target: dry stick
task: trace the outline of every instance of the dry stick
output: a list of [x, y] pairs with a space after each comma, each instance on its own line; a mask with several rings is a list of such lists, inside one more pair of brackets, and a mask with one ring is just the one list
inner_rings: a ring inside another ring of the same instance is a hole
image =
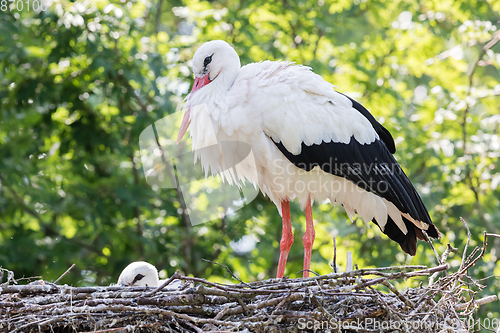
[[421, 230], [423, 235], [426, 242], [428, 242], [435, 255], [437, 259], [438, 264], [440, 264], [440, 258], [433, 244], [426, 231], [425, 230]]
[[[491, 295], [482, 298], [474, 302], [476, 306], [479, 306], [490, 303], [491, 302], [497, 301], [498, 299], [497, 295]], [[466, 310], [470, 302], [466, 302], [468, 303], [464, 303], [460, 304], [454, 306], [455, 310], [459, 311], [460, 310]]]
[[119, 311], [126, 310], [134, 312], [141, 312], [143, 311], [149, 314], [161, 314], [169, 316], [173, 318], [182, 319], [188, 320], [197, 324], [210, 323], [217, 325], [229, 325], [238, 327], [241, 324], [236, 322], [231, 322], [217, 321], [210, 318], [193, 317], [186, 314], [182, 314], [176, 313], [172, 311], [164, 309], [150, 309], [152, 308], [144, 309], [139, 309], [135, 307], [127, 306], [112, 306], [107, 309], [112, 311], [121, 310]]
[[[287, 291], [285, 290], [270, 290], [254, 289], [250, 290], [244, 289], [240, 289], [234, 286], [233, 287], [233, 288], [213, 283], [201, 278], [188, 277], [184, 276], [181, 276], [177, 279], [184, 280], [198, 282], [214, 287], [221, 290], [225, 292], [221, 295], [225, 295], [233, 291], [233, 292], [251, 294], [264, 294], [266, 295], [272, 293], [282, 293]], [[216, 295], [215, 291], [213, 294]]]
[[470, 241], [471, 237], [471, 233], [466, 221], [461, 217], [460, 218], [466, 228], [467, 232], [467, 239], [462, 256], [462, 261], [459, 270], [460, 272], [462, 269], [462, 268], [466, 261], [466, 254]]
[[[455, 253], [459, 252], [457, 248], [453, 248], [448, 242], [447, 247], [447, 248], [443, 254], [440, 261], [440, 264], [445, 264], [449, 255], [451, 252]], [[432, 285], [437, 276], [441, 273], [439, 272], [435, 272], [429, 279], [429, 285]]]
[[19, 293], [24, 295], [27, 294], [51, 293], [56, 293], [59, 291], [56, 285], [46, 284], [44, 285], [11, 285], [4, 287], [0, 288], [0, 294], [4, 294]]
[[[318, 308], [327, 316], [329, 320], [335, 320], [335, 318], [326, 310], [318, 299], [314, 294], [315, 293], [311, 293], [311, 300], [315, 303], [317, 308]], [[321, 293], [325, 298], [325, 294], [323, 290], [323, 289], [320, 284], [316, 280], [316, 284], [321, 292]]]
[[[96, 331], [80, 332], [83, 333], [104, 333], [115, 332], [126, 331], [127, 328], [125, 327], [117, 327], [119, 328], [115, 328], [105, 329]], [[138, 327], [134, 327], [135, 330]]]
[[419, 302], [416, 303], [419, 304], [417, 308], [412, 311], [409, 315], [410, 316], [414, 316], [418, 315], [418, 313], [421, 309], [426, 303], [427, 302], [422, 299], [424, 298], [421, 298]]
[[315, 272], [309, 269], [303, 270], [305, 269], [298, 271], [296, 274], [298, 275], [303, 272], [306, 271], [307, 271], [316, 275], [317, 276], [321, 276], [321, 274]]
[[[258, 303], [248, 305], [248, 309], [250, 310], [254, 310], [269, 306], [274, 306], [278, 304], [283, 300], [286, 299], [293, 302], [293, 301], [298, 300], [303, 298], [303, 295], [299, 293], [297, 293], [290, 295], [286, 295], [282, 297], [279, 297], [268, 300], [262, 301]], [[238, 314], [243, 312], [245, 310], [240, 306], [233, 308], [227, 310], [227, 313], [230, 315]]]
[[52, 318], [48, 319], [44, 318], [35, 322], [29, 322], [29, 323], [15, 329], [11, 332], [14, 333], [20, 331], [25, 328], [36, 325], [38, 324], [39, 328], [44, 326], [41, 325], [46, 325], [58, 320], [59, 319], [64, 318], [62, 319], [67, 319], [68, 316], [74, 317], [81, 316], [85, 316], [85, 313], [73, 313], [71, 314], [65, 314], [57, 316], [53, 316]]
[[[463, 223], [466, 228], [467, 232], [467, 239], [463, 254], [462, 255], [462, 261], [459, 268], [458, 273], [460, 275], [467, 270], [463, 270], [463, 268], [466, 262], [466, 255], [467, 251], [470, 241], [471, 237], [471, 233], [467, 223], [461, 216], [460, 219]], [[466, 142], [465, 137], [466, 139], [466, 127], [465, 129], [466, 124], [465, 119], [467, 112], [468, 106], [465, 110], [464, 115], [464, 123], [463, 127], [464, 135], [464, 156], [466, 152], [466, 147], [465, 146]], [[478, 63], [478, 61], [477, 60], [470, 74], [469, 95], [470, 93], [470, 88], [472, 85], [472, 77], [476, 67]], [[471, 256], [475, 255], [475, 251], [477, 250], [477, 246], [476, 248], [471, 254]], [[456, 280], [453, 284], [455, 287], [457, 284], [458, 280]], [[485, 242], [486, 240], [486, 235], [484, 240]], [[483, 55], [484, 54], [481, 54], [481, 59]], [[468, 258], [472, 258], [469, 256], [467, 259], [468, 262]], [[472, 294], [471, 297], [472, 299]]]
[[[484, 256], [487, 244], [487, 237], [488, 233], [484, 232], [484, 236], [483, 243], [480, 254], [476, 258], [475, 256], [479, 250], [478, 246], [473, 250], [471, 254], [465, 260], [465, 252], [467, 248], [468, 244], [470, 240], [470, 232], [465, 220], [461, 218], [465, 225], [468, 231], [468, 238], [461, 265], [458, 272], [456, 274], [460, 279], [464, 274], [470, 267], [474, 266], [477, 261]], [[489, 296], [477, 301], [474, 300], [474, 296], [471, 294], [471, 300], [464, 304], [460, 304], [456, 306], [461, 310], [467, 310], [473, 303], [478, 304], [480, 300], [482, 305], [496, 300], [496, 295], [492, 296]], [[474, 307], [467, 315], [468, 315], [475, 311]], [[454, 285], [456, 286], [458, 280], [456, 280]], [[463, 285], [459, 285], [455, 289], [459, 288]], [[472, 292], [468, 289], [470, 294]], [[469, 283], [466, 284], [469, 285]]]
[[173, 280], [178, 279], [181, 277], [178, 270], [173, 274], [173, 275], [160, 286], [156, 289], [144, 295], [144, 297], [149, 297], [160, 291], [172, 282]]
[[247, 316], [248, 316], [252, 313], [251, 312], [241, 298], [242, 297], [236, 297], [237, 301], [242, 308], [243, 309], [243, 313]]
[[69, 273], [71, 269], [72, 269], [77, 265], [73, 263], [60, 277], [53, 282], [55, 284], [56, 284], [65, 276]]
[[316, 281], [316, 285], [318, 289], [321, 293], [323, 297], [325, 296], [323, 287], [322, 286], [318, 281]]
[[[332, 273], [325, 275], [306, 278], [295, 279], [297, 284], [316, 281], [317, 280], [334, 279], [338, 279], [346, 277], [356, 277], [360, 275], [377, 275], [390, 277], [394, 274], [409, 274], [404, 272], [392, 273], [383, 273], [383, 271], [397, 271], [411, 269], [420, 269], [427, 270], [428, 268], [427, 266], [419, 265], [409, 265], [405, 266], [396, 266], [376, 268], [371, 268], [361, 269], [353, 271], [340, 273]], [[275, 280], [279, 282], [282, 279], [272, 279], [271, 281]]]
[[239, 297], [252, 298], [258, 296], [269, 296], [270, 299], [272, 294], [282, 294], [288, 292], [288, 290], [238, 290], [231, 289], [223, 290], [216, 288], [208, 288], [203, 285], [199, 285], [194, 292], [197, 294], [206, 295], [210, 295], [221, 296], [232, 299], [235, 299]]
[[227, 266], [223, 265], [213, 261], [205, 259], [202, 259], [202, 261], [208, 262], [214, 264], [215, 264], [226, 269], [231, 275], [233, 278], [237, 280], [241, 283], [247, 286], [249, 286], [248, 284], [244, 282], [233, 274], [229, 269]]
[[94, 331], [98, 329], [97, 328], [98, 325], [96, 321], [92, 316], [89, 309], [87, 309], [86, 315], [87, 313], [87, 317], [94, 325]]
[[333, 244], [334, 248], [333, 259], [332, 265], [334, 274], [335, 273], [338, 273], [338, 271], [336, 263], [336, 255], [337, 257], [336, 250], [337, 250], [336, 243], [336, 237], [333, 237]]
[[[275, 308], [271, 314], [272, 315], [276, 314], [277, 311], [287, 302], [288, 302], [288, 297], [284, 299], [283, 299]], [[288, 296], [292, 295], [291, 294], [291, 292], [290, 292]]]
[[391, 308], [389, 305], [380, 294], [382, 293], [370, 287], [368, 288], [371, 289], [377, 297], [381, 304], [386, 310], [389, 316], [390, 315], [395, 315], [400, 322], [402, 320], [400, 316], [403, 315], [395, 309]]
[[312, 294], [310, 295], [311, 299], [316, 306], [329, 320], [330, 321], [335, 319], [321, 304], [317, 298], [314, 294]]
[[456, 253], [458, 252], [458, 248], [456, 248], [452, 247], [448, 242], [447, 244], [447, 248], [443, 254], [441, 258], [441, 260], [440, 264], [444, 264], [447, 260], [450, 253]]
[[425, 316], [422, 320], [422, 322], [426, 322], [431, 315], [434, 314], [435, 314], [435, 310], [438, 308], [441, 303], [444, 303], [447, 297], [447, 294], [445, 294], [434, 306]]
[[[475, 264], [479, 259], [483, 257], [486, 249], [487, 243], [487, 234], [485, 231], [484, 234], [483, 245], [481, 249], [481, 253], [475, 258], [472, 259], [465, 267], [461, 267], [458, 273], [461, 274], [462, 274], [466, 271], [471, 267], [475, 265]], [[471, 255], [477, 253], [478, 249], [477, 246]]]
[[382, 284], [388, 288], [391, 291], [410, 308], [414, 308], [415, 306], [411, 300], [410, 300], [399, 292], [389, 281], [384, 281], [380, 284]]
[[347, 292], [331, 292], [327, 290], [323, 290], [322, 292], [326, 295], [333, 296], [346, 296], [365, 297], [376, 297], [376, 295], [367, 293], [363, 293]]
[[[127, 327], [115, 327], [117, 328], [112, 328], [94, 331], [80, 332], [81, 333], [100, 333], [119, 332], [125, 332], [127, 331]], [[142, 328], [146, 328], [150, 327], [154, 328], [156, 326], [161, 326], [157, 323], [152, 323], [154, 324], [144, 324], [136, 325], [133, 327], [134, 331], [137, 329]], [[77, 331], [76, 328], [75, 331]]]
[[390, 278], [395, 279], [399, 278], [403, 278], [417, 276], [422, 276], [441, 271], [446, 270], [449, 266], [446, 264], [419, 271], [411, 272], [408, 273], [404, 272], [397, 273], [390, 277], [384, 277], [373, 279], [363, 282], [359, 284], [348, 286], [341, 288], [342, 291], [345, 292], [355, 289], [359, 289], [367, 287], [376, 284], [382, 283]]
[[227, 313], [229, 309], [229, 307], [226, 307], [216, 315], [214, 319], [217, 320], [219, 320], [223, 318]]
[[183, 323], [189, 326], [194, 329], [197, 333], [202, 333], [203, 331], [203, 330], [187, 321], [184, 321]]
[[500, 235], [491, 233], [486, 233], [485, 235], [489, 237], [493, 237], [500, 238]]

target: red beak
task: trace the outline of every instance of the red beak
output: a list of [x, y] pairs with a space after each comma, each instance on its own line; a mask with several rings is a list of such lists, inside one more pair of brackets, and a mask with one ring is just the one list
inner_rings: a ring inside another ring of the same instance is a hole
[[209, 78], [209, 74], [208, 74], [204, 76], [200, 78], [201, 77], [196, 77], [191, 92], [192, 93], [198, 90], [204, 86], [210, 83], [211, 81]]
[[[180, 128], [176, 142], [179, 144], [188, 128], [191, 122], [190, 117], [190, 109], [186, 109]], [[200, 89], [204, 86], [210, 83], [211, 81], [209, 78], [209, 74], [208, 74], [204, 76], [200, 78], [201, 77], [196, 77], [191, 92], [191, 94]]]

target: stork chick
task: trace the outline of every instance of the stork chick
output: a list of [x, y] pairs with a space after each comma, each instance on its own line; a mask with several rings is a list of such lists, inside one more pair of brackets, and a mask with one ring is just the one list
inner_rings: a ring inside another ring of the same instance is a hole
[[[136, 287], [142, 286], [149, 287], [158, 287], [167, 280], [159, 280], [157, 268], [153, 265], [147, 262], [142, 261], [138, 261], [130, 264], [124, 269], [120, 275], [117, 283], [119, 286]], [[168, 289], [176, 289], [180, 287], [181, 283], [179, 280], [175, 280], [166, 287]]]

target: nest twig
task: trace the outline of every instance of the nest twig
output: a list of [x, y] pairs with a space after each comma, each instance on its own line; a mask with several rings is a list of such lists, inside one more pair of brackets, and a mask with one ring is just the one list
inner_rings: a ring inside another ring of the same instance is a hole
[[[192, 284], [191, 287], [173, 291], [160, 288], [84, 287], [74, 287], [45, 282], [26, 285], [14, 285], [7, 283], [0, 285], [0, 332], [208, 332], [279, 332], [312, 331], [351, 332], [424, 332], [469, 330], [467, 320], [478, 306], [496, 300], [496, 296], [488, 296], [476, 301], [475, 296], [484, 287], [466, 273], [485, 253], [487, 236], [498, 237], [492, 234], [486, 234], [481, 248], [476, 247], [469, 256], [464, 255], [462, 263], [456, 272], [435, 276], [450, 269], [446, 264], [428, 268], [424, 266], [402, 266], [365, 269], [301, 279], [272, 279], [251, 283], [229, 285], [210, 282], [200, 278], [181, 276], [177, 271], [173, 277]], [[429, 285], [400, 291], [393, 284], [394, 280], [431, 276]]]

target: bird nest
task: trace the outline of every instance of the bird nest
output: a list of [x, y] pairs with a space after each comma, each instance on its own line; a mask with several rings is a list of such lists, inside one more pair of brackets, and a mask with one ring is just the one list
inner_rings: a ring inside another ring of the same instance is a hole
[[[478, 299], [474, 296], [485, 287], [468, 275], [468, 271], [485, 253], [487, 236], [498, 236], [485, 233], [483, 246], [475, 248], [469, 256], [463, 255], [461, 265], [454, 273], [445, 262], [449, 253], [453, 250], [450, 246], [440, 259], [440, 265], [429, 268], [425, 266], [404, 266], [364, 269], [299, 279], [272, 279], [251, 283], [225, 284], [213, 283], [201, 278], [182, 276], [177, 272], [159, 288], [131, 287], [74, 287], [41, 281], [27, 285], [15, 285], [10, 282], [0, 285], [0, 332], [245, 332], [300, 332], [304, 331], [337, 332], [448, 332], [471, 331], [467, 324], [478, 306], [496, 300], [496, 295]], [[424, 276], [419, 287], [399, 290], [393, 284], [394, 280], [419, 278]], [[179, 289], [174, 291], [163, 288], [175, 279], [181, 279], [185, 284]]]

